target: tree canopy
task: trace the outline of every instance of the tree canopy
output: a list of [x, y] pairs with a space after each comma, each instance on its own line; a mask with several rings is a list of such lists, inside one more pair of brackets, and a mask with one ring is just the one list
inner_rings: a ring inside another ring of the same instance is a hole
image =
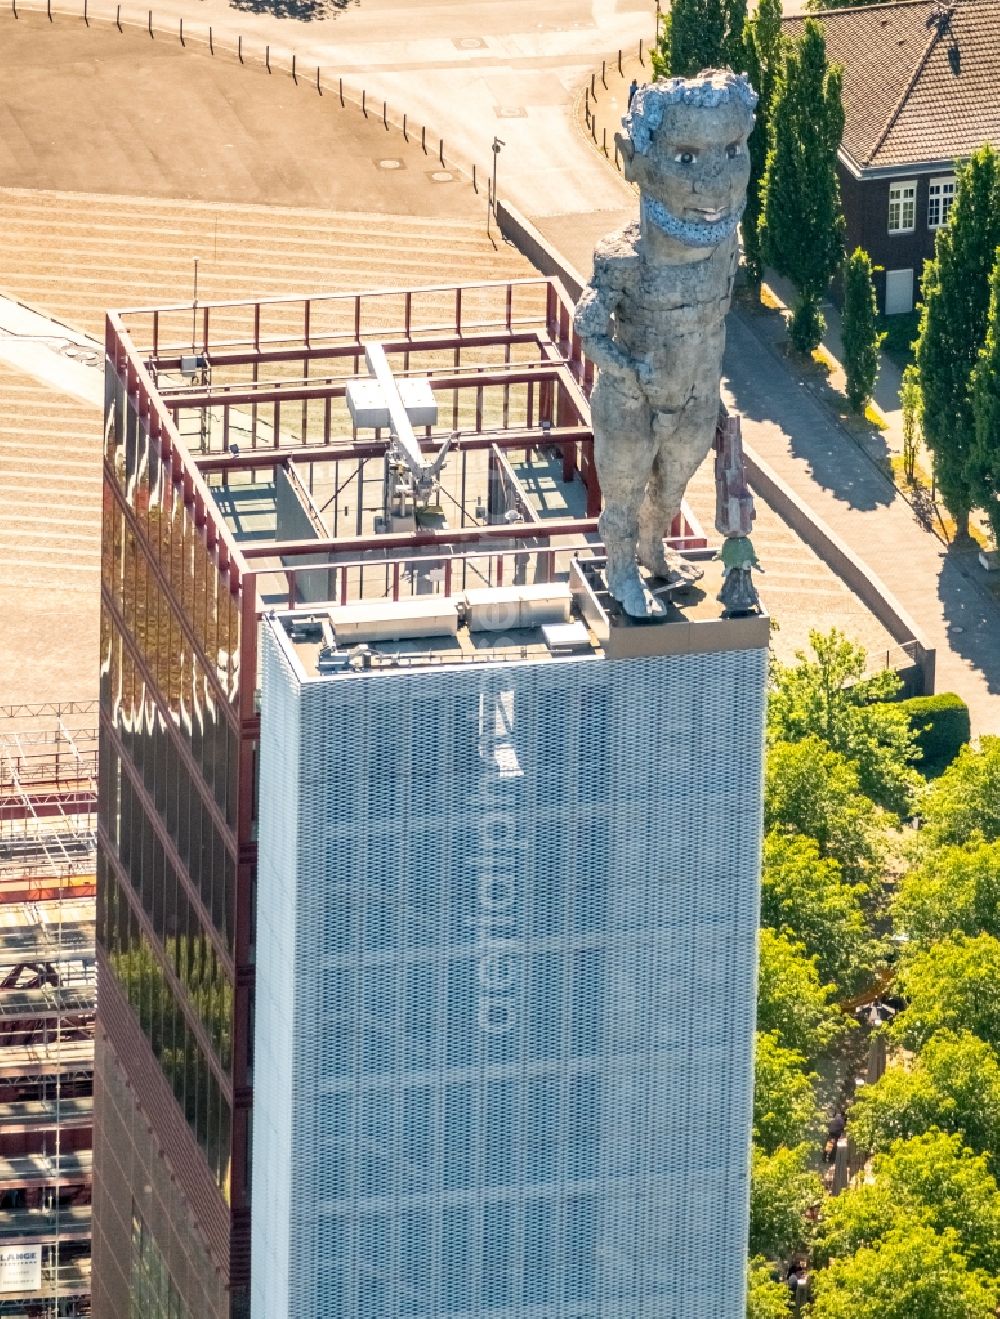
[[954, 934], [976, 935], [983, 932], [1000, 938], [1000, 840], [988, 843], [973, 843], [966, 846], [946, 846], [933, 851], [900, 881], [893, 909], [896, 927], [906, 934], [912, 946], [923, 947]]
[[990, 1045], [968, 1032], [942, 1032], [928, 1041], [909, 1069], [899, 1065], [890, 1066], [876, 1084], [864, 1088], [855, 1101], [849, 1121], [858, 1147], [873, 1151], [885, 1150], [896, 1140], [918, 1136], [934, 1128], [959, 1134], [964, 1145], [989, 1157], [991, 1167], [996, 1175], [1000, 1153], [1000, 1061]]
[[840, 864], [845, 880], [852, 883], [870, 883], [875, 877], [882, 850], [880, 810], [862, 796], [857, 767], [818, 738], [810, 736], [799, 742], [777, 742], [769, 746], [765, 768], [765, 830], [794, 832], [816, 840], [821, 857], [831, 857]]
[[782, 1047], [778, 1033], [758, 1033], [756, 1041], [753, 1128], [754, 1141], [764, 1153], [772, 1154], [781, 1146], [793, 1148], [816, 1138], [821, 1128], [821, 1113], [813, 1087], [816, 1076], [805, 1071], [805, 1059], [801, 1053]]
[[847, 398], [854, 412], [863, 413], [872, 395], [879, 370], [879, 350], [886, 335], [878, 330], [878, 308], [872, 277], [872, 264], [868, 253], [857, 247], [845, 262], [842, 319], [842, 335]]
[[994, 1319], [998, 1293], [996, 1284], [983, 1273], [971, 1271], [960, 1252], [957, 1235], [950, 1231], [939, 1234], [923, 1223], [897, 1227], [873, 1247], [864, 1247], [846, 1258], [838, 1259], [813, 1275], [814, 1300], [810, 1308], [810, 1319]]
[[934, 258], [925, 263], [921, 286], [923, 299], [915, 358], [920, 374], [923, 435], [934, 456], [935, 473], [942, 496], [961, 533], [967, 529], [968, 515], [979, 493], [974, 479], [975, 439], [972, 376], [985, 340], [990, 301], [990, 281], [1000, 240], [1000, 156], [988, 145], [973, 153], [967, 164], [956, 169], [957, 188], [948, 223], [937, 231]]
[[808, 1152], [805, 1148], [791, 1149], [782, 1147], [770, 1155], [756, 1148], [752, 1150], [751, 1170], [749, 1254], [779, 1258], [799, 1248], [807, 1241], [810, 1231], [809, 1212], [822, 1198], [822, 1184], [818, 1175], [809, 1168]]
[[853, 1253], [861, 1247], [874, 1245], [894, 1230], [911, 1222], [922, 1222], [939, 1233], [952, 1228], [957, 1235], [962, 1255], [972, 1267], [1000, 1274], [1000, 1191], [984, 1157], [964, 1148], [960, 1136], [934, 1130], [894, 1144], [874, 1159], [869, 1180], [826, 1201], [818, 1226], [814, 1254], [818, 1262]]
[[757, 1017], [758, 1029], [764, 1033], [775, 1032], [781, 1045], [802, 1056], [809, 1067], [843, 1036], [849, 1024], [835, 1003], [834, 986], [820, 982], [814, 958], [809, 958], [802, 945], [764, 927], [760, 934], [760, 958]]
[[690, 77], [705, 69], [727, 67], [740, 71], [745, 69], [743, 33], [747, 17], [747, 0], [673, 0], [667, 22], [661, 24], [660, 37], [652, 52], [653, 69], [657, 77], [673, 76]]
[[1000, 737], [983, 736], [978, 750], [967, 746], [930, 788], [922, 804], [926, 827], [924, 833], [928, 841], [938, 844], [959, 844], [978, 839], [990, 841], [1000, 839]]
[[751, 169], [747, 190], [747, 201], [742, 223], [744, 265], [751, 288], [759, 290], [763, 275], [762, 239], [760, 230], [762, 210], [762, 188], [770, 142], [772, 109], [776, 90], [782, 71], [784, 44], [781, 28], [782, 8], [781, 0], [760, 0], [755, 15], [747, 21], [744, 31], [744, 49], [747, 74], [758, 95], [755, 126], [748, 143]]
[[971, 459], [970, 496], [976, 505], [985, 509], [989, 518], [995, 543], [1000, 546], [1000, 249], [998, 247], [992, 275], [986, 335], [974, 371], [972, 382], [973, 401], [974, 445]]
[[841, 212], [836, 160], [844, 125], [841, 69], [828, 65], [824, 33], [820, 24], [808, 19], [801, 37], [786, 49], [783, 74], [775, 94], [771, 119], [772, 128], [764, 178], [761, 238], [764, 259], [793, 283], [799, 296], [789, 333], [795, 347], [803, 353], [817, 347], [825, 327], [817, 306], [841, 260], [844, 223]]
[[892, 1036], [910, 1049], [920, 1049], [936, 1032], [968, 1030], [996, 1048], [1000, 1044], [1000, 940], [989, 934], [970, 936], [959, 934], [938, 941], [905, 957], [898, 971], [896, 984], [898, 991], [907, 1001], [907, 1006], [892, 1025]]
[[789, 1292], [787, 1286], [773, 1277], [773, 1267], [765, 1258], [758, 1256], [750, 1260], [748, 1271], [747, 1319], [788, 1319], [788, 1304]]
[[857, 766], [861, 791], [894, 812], [906, 812], [919, 779], [909, 765], [916, 753], [913, 731], [905, 711], [890, 702], [902, 686], [897, 674], [889, 668], [865, 677], [867, 658], [865, 651], [834, 627], [829, 633], [810, 632], [810, 655], [799, 650], [795, 666], [776, 666], [768, 714], [769, 736], [775, 740], [795, 742], [807, 737], [818, 737]]
[[832, 857], [822, 857], [818, 842], [811, 837], [774, 830], [764, 838], [761, 923], [802, 942], [808, 954], [815, 957], [820, 980], [834, 983], [842, 999], [850, 996], [871, 980], [882, 951], [863, 908], [864, 886], [846, 884], [840, 864]]

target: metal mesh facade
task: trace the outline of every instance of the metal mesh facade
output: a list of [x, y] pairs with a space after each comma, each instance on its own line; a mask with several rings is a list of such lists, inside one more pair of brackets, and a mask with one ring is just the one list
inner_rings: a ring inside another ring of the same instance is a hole
[[766, 651], [759, 650], [610, 661], [595, 658], [298, 681], [271, 627], [265, 624], [260, 794], [253, 1231], [255, 1319], [331, 1315], [362, 1319], [621, 1319], [696, 1319], [743, 1314]]

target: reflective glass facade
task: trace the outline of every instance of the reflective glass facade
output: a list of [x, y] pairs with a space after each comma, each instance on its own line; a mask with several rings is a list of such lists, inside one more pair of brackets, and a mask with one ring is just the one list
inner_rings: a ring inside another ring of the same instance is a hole
[[638, 1319], [694, 1319], [743, 1313], [766, 651], [762, 650], [621, 660], [554, 660], [300, 681], [290, 663], [279, 623], [264, 628], [253, 1215], [254, 1319], [326, 1314], [362, 1319], [575, 1319], [616, 1314]]
[[146, 415], [110, 368], [102, 535], [101, 738], [97, 938], [102, 960], [132, 1012], [174, 1094], [196, 1151], [215, 1185], [217, 1219], [238, 1207], [233, 1198], [233, 1160], [246, 1158], [246, 1149], [234, 1148], [235, 1036], [248, 1028], [237, 1016], [237, 903], [241, 738], [239, 714], [240, 596], [224, 556], [213, 539], [191, 481]]

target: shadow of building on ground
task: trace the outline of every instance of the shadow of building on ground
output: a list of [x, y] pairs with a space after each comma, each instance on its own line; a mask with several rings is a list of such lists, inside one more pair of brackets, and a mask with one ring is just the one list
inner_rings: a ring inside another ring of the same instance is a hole
[[951, 649], [982, 673], [991, 694], [1000, 694], [1000, 603], [993, 598], [978, 562], [978, 547], [969, 542], [949, 546], [944, 558], [937, 585]]
[[230, 6], [239, 11], [271, 15], [278, 18], [286, 18], [304, 22], [336, 17], [341, 11], [359, 4], [361, 0], [230, 0]]

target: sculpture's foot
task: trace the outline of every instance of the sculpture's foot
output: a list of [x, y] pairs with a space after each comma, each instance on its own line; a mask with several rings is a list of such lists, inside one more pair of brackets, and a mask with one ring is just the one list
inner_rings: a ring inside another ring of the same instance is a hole
[[626, 614], [636, 619], [663, 617], [666, 613], [665, 607], [652, 593], [641, 578], [637, 567], [634, 563], [628, 567], [608, 571], [608, 589], [615, 600], [619, 603]]
[[641, 562], [653, 575], [662, 579], [670, 588], [679, 589], [690, 587], [703, 577], [703, 569], [683, 558], [677, 551], [667, 547], [661, 543], [648, 552], [639, 551]]

